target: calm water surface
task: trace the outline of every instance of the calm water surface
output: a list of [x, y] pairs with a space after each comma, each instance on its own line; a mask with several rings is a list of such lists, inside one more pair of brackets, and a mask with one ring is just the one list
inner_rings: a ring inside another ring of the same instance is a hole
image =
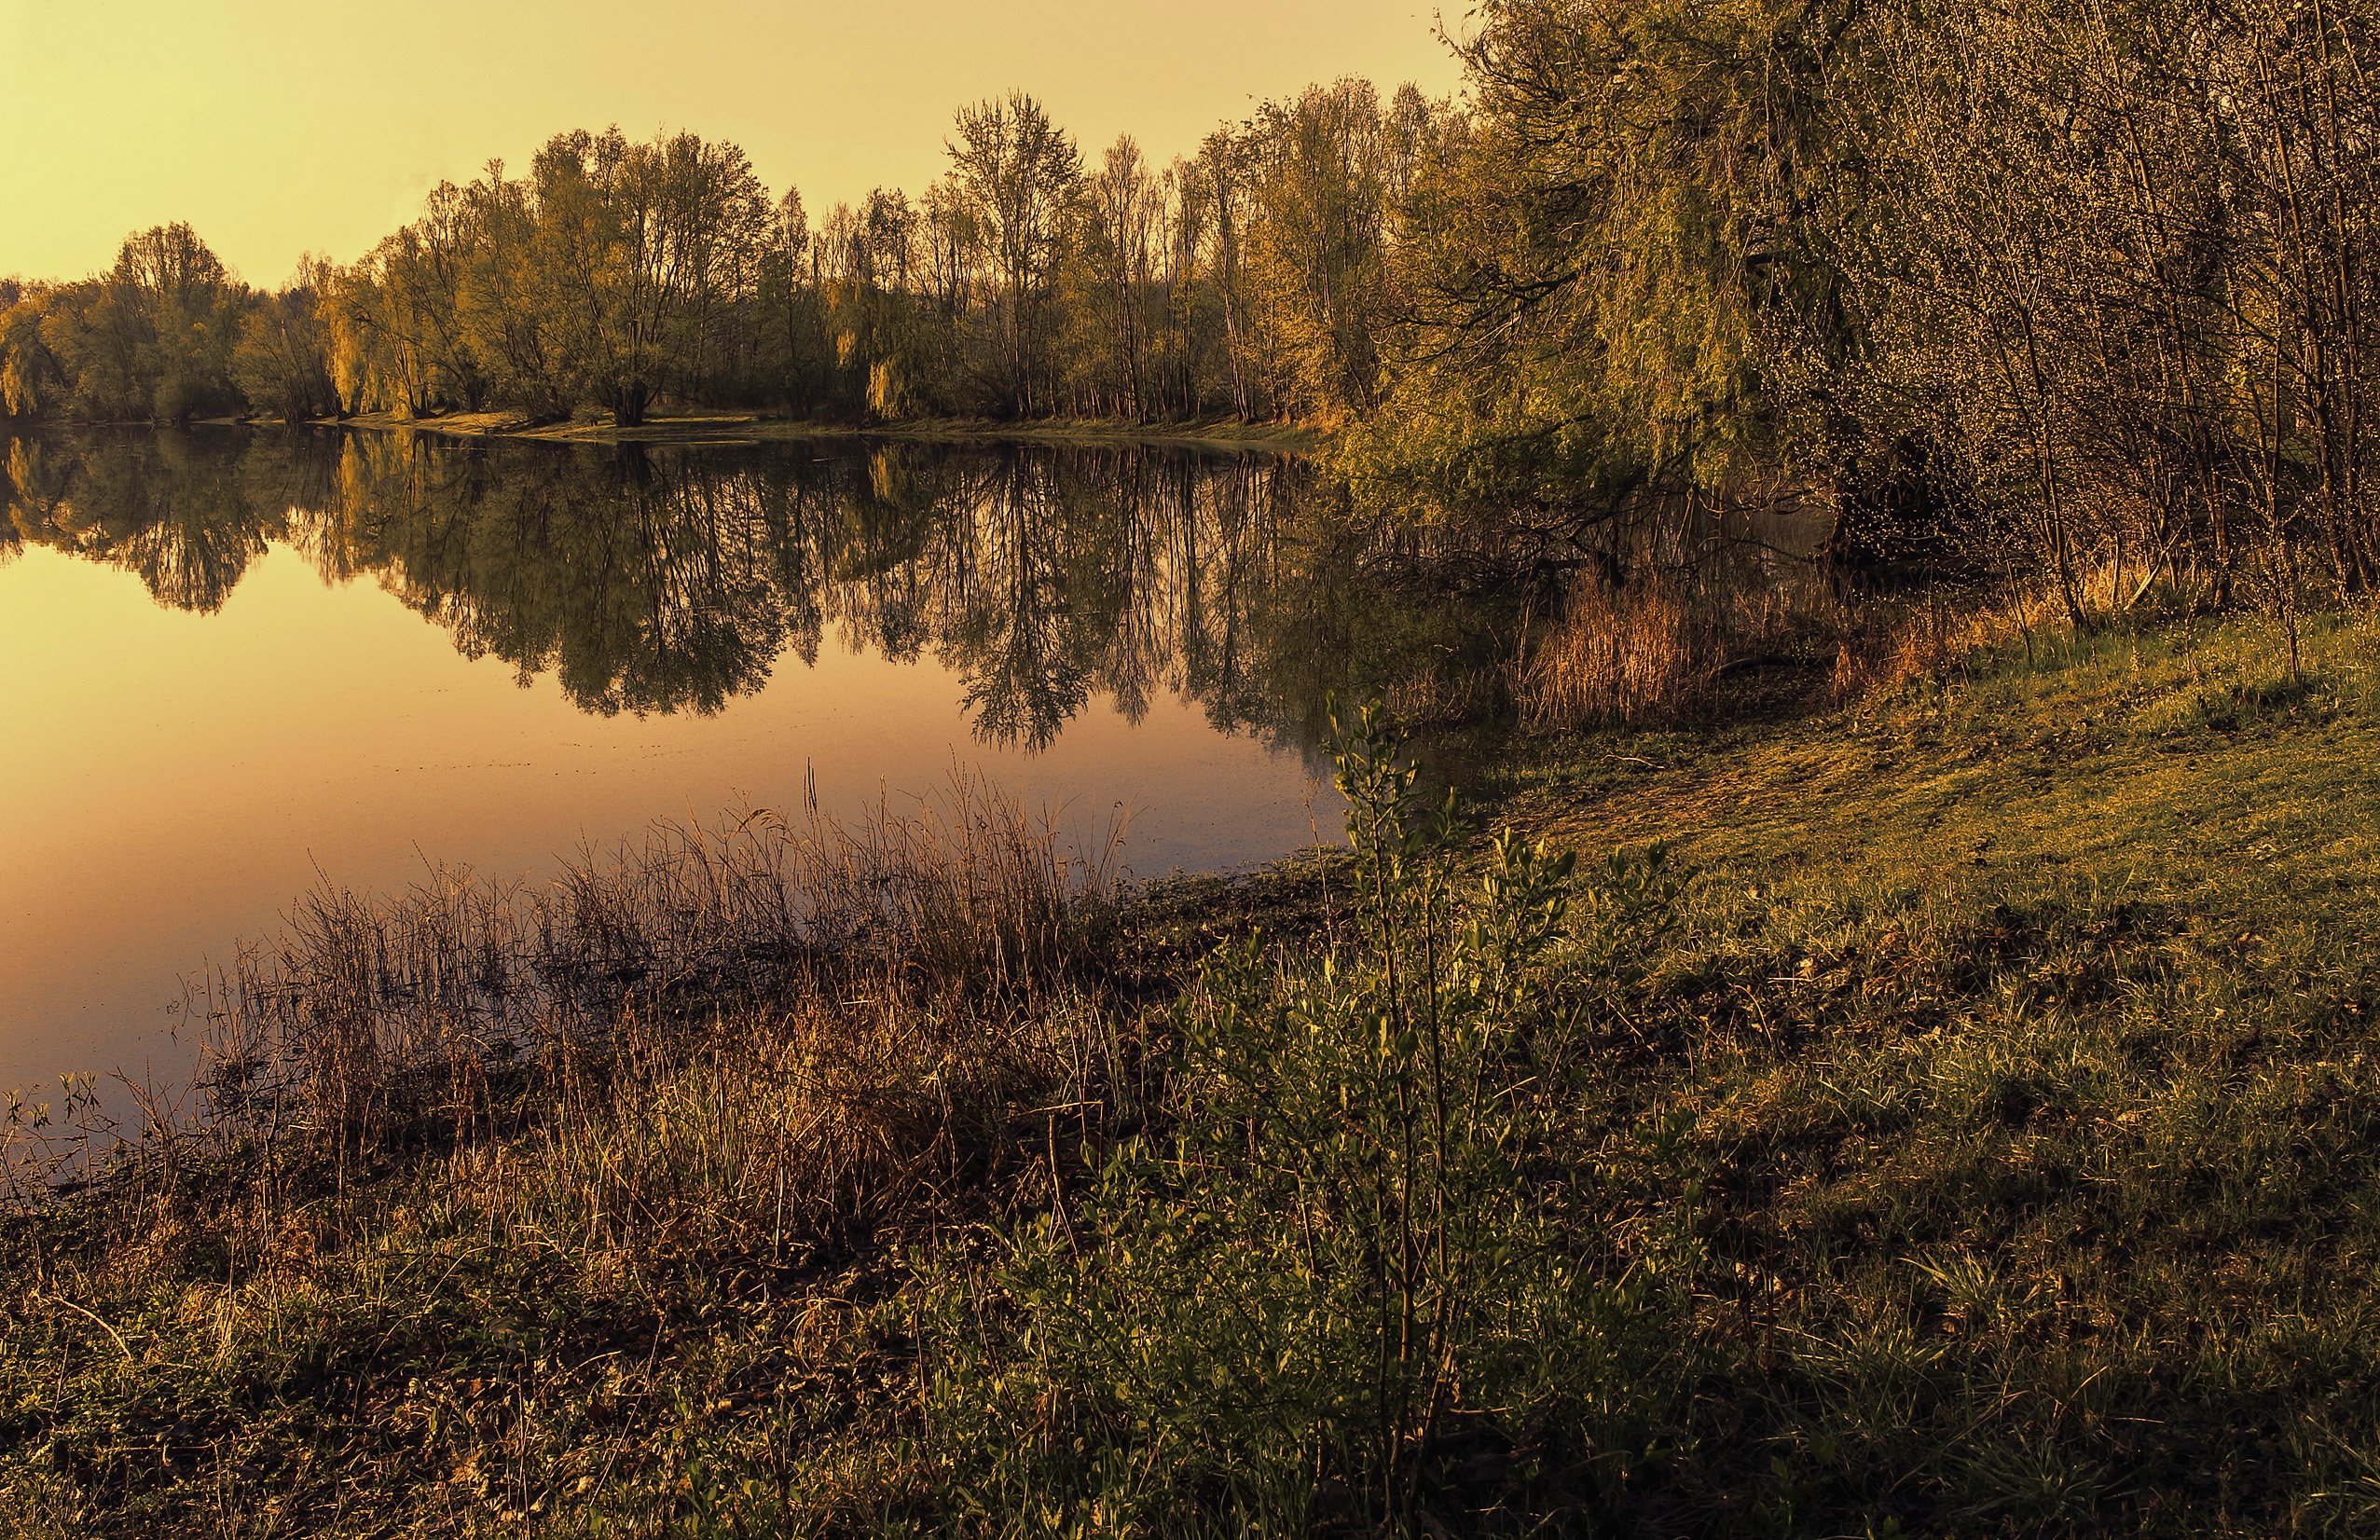
[[401, 889], [434, 861], [535, 877], [584, 848], [742, 804], [792, 806], [811, 783], [830, 813], [930, 794], [956, 772], [979, 772], [1087, 841], [1124, 809], [1135, 872], [1228, 868], [1277, 856], [1334, 829], [1340, 809], [1310, 745], [1325, 676], [1283, 528], [1306, 478], [1292, 461], [1135, 450], [704, 447], [650, 451], [444, 444], [382, 435], [218, 433], [0, 438], [0, 1087], [119, 1067], [175, 1079], [191, 1054], [171, 1036], [183, 977], [273, 926], [295, 896], [324, 880], [365, 890]]

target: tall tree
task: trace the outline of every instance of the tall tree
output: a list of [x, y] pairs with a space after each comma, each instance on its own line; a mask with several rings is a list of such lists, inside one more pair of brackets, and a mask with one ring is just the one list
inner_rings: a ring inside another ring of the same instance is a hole
[[1120, 137], [1083, 184], [1079, 238], [1074, 254], [1079, 277], [1067, 293], [1082, 379], [1081, 406], [1090, 413], [1144, 419], [1152, 414], [1151, 351], [1156, 322], [1150, 309], [1157, 296], [1159, 254], [1165, 216], [1163, 187], [1147, 166], [1136, 144], [1128, 135]]
[[997, 381], [1005, 409], [1024, 417], [1045, 408], [1051, 392], [1050, 362], [1054, 280], [1064, 253], [1082, 174], [1080, 154], [1071, 137], [1052, 124], [1039, 104], [1023, 92], [959, 110], [956, 138], [948, 144], [954, 193], [973, 216], [982, 237], [981, 255], [997, 341]]

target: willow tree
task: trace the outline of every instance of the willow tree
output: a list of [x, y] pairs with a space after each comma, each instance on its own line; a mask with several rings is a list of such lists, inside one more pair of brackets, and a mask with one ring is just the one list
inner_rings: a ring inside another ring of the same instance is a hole
[[355, 395], [415, 418], [443, 409], [475, 408], [485, 403], [484, 374], [465, 337], [461, 305], [469, 236], [456, 188], [442, 184], [424, 216], [388, 236], [340, 277], [333, 302], [339, 310], [342, 353]]
[[1152, 415], [1155, 391], [1151, 355], [1160, 321], [1153, 309], [1159, 298], [1161, 235], [1166, 222], [1165, 188], [1149, 168], [1135, 142], [1121, 135], [1084, 182], [1078, 229], [1065, 293], [1078, 407], [1087, 413], [1141, 419]]
[[576, 402], [563, 352], [561, 317], [570, 303], [549, 284], [550, 270], [538, 261], [540, 210], [530, 182], [506, 177], [502, 161], [495, 161], [467, 190], [475, 237], [464, 272], [460, 299], [463, 336], [486, 377], [490, 396], [543, 421], [567, 417]]
[[1837, 229], [1858, 215], [1859, 176], [1836, 95], [1858, 7], [1846, 0], [1488, 0], [1464, 53], [1474, 107], [1420, 145], [1397, 241], [1405, 322], [1380, 410], [1350, 433], [1344, 459], [1359, 485], [1444, 514], [1494, 507], [1567, 537], [1665, 495], [1719, 494], [1771, 479], [1794, 436], [1824, 432], [1825, 382], [1857, 348], [1833, 253]]
[[1185, 418], [1237, 406], [1222, 390], [1227, 370], [1221, 356], [1222, 327], [1204, 277], [1214, 264], [1211, 209], [1202, 196], [1194, 162], [1177, 158], [1162, 175], [1159, 201], [1164, 222], [1157, 236], [1162, 243], [1162, 294], [1155, 307], [1155, 332], [1148, 371], [1158, 415]]
[[30, 419], [47, 414], [64, 401], [71, 386], [62, 364], [43, 335], [43, 323], [48, 313], [47, 292], [41, 285], [25, 285], [10, 280], [3, 296], [7, 303], [0, 308], [0, 417]]
[[112, 268], [98, 278], [48, 290], [37, 296], [40, 340], [72, 411], [94, 419], [176, 421], [207, 413], [238, 411], [242, 400], [230, 377], [230, 353], [248, 292], [187, 225], [154, 227], [126, 240]]
[[639, 425], [661, 393], [695, 394], [720, 353], [722, 325], [757, 295], [776, 211], [741, 149], [681, 134], [638, 145], [613, 129], [599, 136], [582, 131], [553, 139], [535, 158], [531, 177], [538, 218], [530, 259], [551, 308], [562, 368], [583, 396], [609, 409], [619, 426]]
[[1254, 420], [1273, 410], [1265, 386], [1273, 370], [1264, 354], [1262, 335], [1255, 323], [1247, 293], [1246, 236], [1254, 218], [1252, 204], [1253, 150], [1245, 138], [1227, 127], [1210, 133], [1183, 172], [1184, 207], [1200, 211], [1199, 223], [1208, 227], [1211, 250], [1199, 283], [1211, 296], [1211, 307], [1220, 329], [1219, 347], [1233, 412], [1245, 420]]
[[1429, 113], [1416, 91], [1407, 86], [1387, 111], [1368, 81], [1346, 78], [1284, 103], [1267, 103], [1243, 131], [1252, 211], [1245, 243], [1245, 288], [1259, 321], [1273, 336], [1272, 394], [1295, 416], [1332, 419], [1370, 408], [1377, 399], [1381, 377], [1380, 343], [1388, 314], [1390, 214], [1400, 197]]
[[798, 189], [788, 189], [778, 200], [774, 213], [775, 227], [761, 254], [756, 329], [764, 392], [797, 415], [806, 415], [831, 404], [827, 379], [832, 348], [821, 292], [822, 276], [808, 214]]
[[330, 266], [317, 257], [303, 258], [294, 282], [275, 295], [260, 296], [242, 318], [231, 362], [234, 379], [250, 406], [271, 411], [291, 423], [337, 415], [342, 405], [331, 374], [331, 345], [321, 305]]
[[901, 190], [875, 187], [859, 206], [836, 205], [815, 236], [813, 271], [819, 307], [831, 344], [831, 401], [879, 419], [900, 418], [925, 406], [937, 371], [935, 351], [924, 336], [919, 275], [926, 259], [925, 215]]

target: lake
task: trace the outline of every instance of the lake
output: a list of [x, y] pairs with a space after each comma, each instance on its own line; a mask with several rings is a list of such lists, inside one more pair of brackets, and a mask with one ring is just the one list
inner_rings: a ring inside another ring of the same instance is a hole
[[533, 880], [654, 824], [816, 799], [831, 816], [932, 795], [956, 775], [978, 774], [1087, 844], [1128, 814], [1125, 862], [1135, 874], [1235, 869], [1333, 835], [1341, 809], [1315, 746], [1329, 671], [1291, 528], [1310, 476], [1291, 459], [1141, 448], [947, 447], [857, 441], [640, 449], [447, 440], [403, 434], [227, 430], [0, 437], [0, 784], [11, 814], [0, 840], [0, 1087], [36, 1085], [72, 1069], [182, 1079], [194, 1051], [172, 1036], [185, 978], [264, 932], [310, 887], [400, 890], [441, 862]]

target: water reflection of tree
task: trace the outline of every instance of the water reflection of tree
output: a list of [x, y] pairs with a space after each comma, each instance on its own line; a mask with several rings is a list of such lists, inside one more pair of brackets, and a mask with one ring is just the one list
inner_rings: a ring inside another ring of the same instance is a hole
[[210, 613], [220, 609], [249, 566], [286, 529], [287, 501], [258, 497], [252, 477], [279, 468], [218, 452], [216, 447], [190, 434], [141, 433], [112, 436], [101, 446], [30, 438], [9, 440], [7, 458], [7, 524], [19, 542], [48, 546], [132, 572], [159, 602], [174, 608]]
[[451, 632], [466, 655], [502, 657], [526, 679], [550, 671], [577, 704], [593, 712], [712, 711], [763, 683], [785, 642], [786, 622], [765, 525], [749, 488], [698, 466], [661, 474], [642, 456], [570, 455], [515, 457], [434, 447], [406, 439], [354, 439], [343, 449], [342, 505], [312, 531], [342, 565], [376, 573], [389, 592]]
[[1268, 680], [1314, 664], [1283, 654], [1311, 642], [1304, 558], [1285, 556], [1306, 474], [1280, 460], [1087, 450], [652, 451], [461, 445], [394, 435], [224, 434], [13, 441], [5, 489], [9, 537], [133, 570], [164, 604], [214, 610], [271, 539], [293, 543], [329, 582], [368, 577], [453, 637], [461, 653], [504, 659], [526, 679], [551, 674], [582, 708], [598, 712], [714, 711], [760, 687], [787, 654], [813, 664], [826, 639], [901, 662], [931, 656], [958, 676], [976, 732], [986, 740], [1043, 747], [1097, 694], [1136, 721], [1168, 691], [1200, 700], [1218, 727], [1311, 720], [1314, 712], [1273, 699]]

